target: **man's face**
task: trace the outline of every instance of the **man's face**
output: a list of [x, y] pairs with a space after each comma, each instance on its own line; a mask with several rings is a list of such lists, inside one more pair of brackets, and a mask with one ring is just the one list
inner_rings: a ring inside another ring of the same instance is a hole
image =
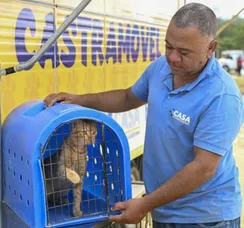
[[212, 54], [216, 48], [217, 44], [215, 40], [211, 41], [210, 37], [201, 35], [197, 27], [193, 26], [186, 28], [177, 28], [172, 20], [168, 28], [166, 35], [166, 57], [171, 69], [173, 74], [179, 76], [185, 77], [197, 75], [201, 71], [205, 65], [208, 59], [211, 58]]

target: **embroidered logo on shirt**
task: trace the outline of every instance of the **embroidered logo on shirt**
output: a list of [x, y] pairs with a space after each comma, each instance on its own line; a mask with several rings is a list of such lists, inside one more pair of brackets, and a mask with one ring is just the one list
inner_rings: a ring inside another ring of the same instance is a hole
[[182, 122], [183, 123], [187, 124], [188, 126], [190, 123], [190, 117], [185, 114], [184, 114], [181, 112], [177, 110], [172, 109], [170, 112], [172, 117]]

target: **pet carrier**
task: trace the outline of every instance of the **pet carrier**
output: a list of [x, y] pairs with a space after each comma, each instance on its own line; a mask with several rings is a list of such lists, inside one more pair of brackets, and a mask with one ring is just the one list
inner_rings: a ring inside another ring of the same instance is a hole
[[[2, 127], [3, 175], [3, 200], [10, 209], [30, 227], [63, 227], [72, 225], [98, 222], [107, 219], [110, 214], [120, 212], [111, 212], [111, 207], [116, 202], [131, 199], [130, 161], [128, 141], [122, 129], [114, 120], [104, 113], [92, 109], [70, 104], [57, 104], [48, 108], [44, 108], [44, 102], [39, 100], [24, 103], [12, 111], [6, 119]], [[76, 164], [75, 162], [82, 160], [83, 166], [76, 166], [76, 170], [84, 169], [83, 176], [71, 170], [75, 167], [70, 167], [73, 182], [67, 181], [68, 173], [66, 168], [64, 176], [59, 176], [57, 171], [68, 159], [70, 164]], [[90, 123], [96, 123], [96, 134], [93, 134], [94, 140], [89, 140]], [[74, 215], [75, 202], [80, 198], [79, 207], [83, 214]], [[74, 189], [81, 187], [81, 195], [74, 194]], [[86, 157], [68, 157], [75, 152]], [[80, 144], [84, 146], [82, 151], [74, 148]], [[81, 124], [78, 132], [73, 132], [75, 128], [80, 122]], [[73, 143], [69, 137], [74, 134]], [[83, 184], [77, 187], [78, 182]]]

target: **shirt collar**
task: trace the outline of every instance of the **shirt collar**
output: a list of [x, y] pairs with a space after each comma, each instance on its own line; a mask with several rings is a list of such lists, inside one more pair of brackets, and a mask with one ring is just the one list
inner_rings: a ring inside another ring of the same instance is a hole
[[215, 56], [214, 53], [208, 61], [207, 64], [203, 70], [198, 77], [194, 81], [183, 86], [174, 91], [172, 91], [173, 89], [172, 85], [173, 85], [172, 81], [173, 79], [173, 75], [171, 69], [166, 60], [166, 57], [165, 59], [165, 63], [163, 67], [161, 68], [160, 72], [161, 76], [160, 78], [168, 89], [174, 93], [176, 94], [177, 93], [185, 91], [189, 91], [193, 89], [196, 86], [203, 80], [209, 76], [211, 72], [215, 62]]

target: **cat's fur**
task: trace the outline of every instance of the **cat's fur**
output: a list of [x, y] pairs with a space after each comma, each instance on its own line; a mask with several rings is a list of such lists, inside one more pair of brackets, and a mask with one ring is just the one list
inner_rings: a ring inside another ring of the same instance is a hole
[[46, 181], [46, 190], [48, 195], [47, 196], [49, 203], [53, 203], [56, 205], [67, 203], [67, 200], [63, 201], [59, 191], [68, 190], [71, 183], [73, 184], [73, 216], [78, 217], [82, 215], [82, 213], [80, 209], [80, 205], [82, 197], [83, 180], [86, 172], [87, 158], [87, 144], [94, 144], [97, 133], [97, 124], [95, 121], [87, 120], [77, 120], [72, 123], [72, 129], [70, 134], [68, 138], [64, 140], [60, 150], [55, 154], [45, 160], [44, 159], [44, 164], [50, 164], [50, 159], [53, 166], [45, 166], [45, 174], [46, 178], [53, 178]]

